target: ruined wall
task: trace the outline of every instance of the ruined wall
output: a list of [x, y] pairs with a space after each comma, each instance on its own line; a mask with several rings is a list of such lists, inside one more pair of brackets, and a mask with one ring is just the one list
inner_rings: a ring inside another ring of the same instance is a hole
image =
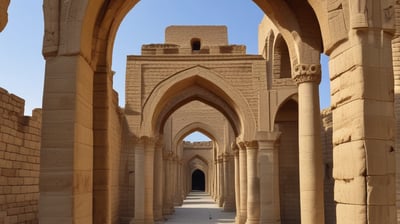
[[24, 116], [24, 100], [0, 88], [0, 223], [38, 223], [38, 211], [39, 181], [41, 126], [41, 110], [33, 110], [32, 117]]

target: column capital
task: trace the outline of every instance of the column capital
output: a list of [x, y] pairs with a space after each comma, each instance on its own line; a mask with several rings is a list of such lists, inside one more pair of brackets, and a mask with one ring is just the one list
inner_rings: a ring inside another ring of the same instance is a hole
[[233, 153], [235, 156], [239, 154], [239, 147], [234, 141], [231, 145], [231, 150], [232, 148]]
[[233, 155], [229, 153], [223, 153], [223, 158], [224, 162], [229, 161], [232, 157], [233, 159]]
[[294, 80], [297, 84], [298, 85], [305, 82], [314, 82], [318, 84], [320, 83], [321, 79], [321, 65], [319, 64], [298, 64], [294, 66], [294, 74], [293, 78]]
[[272, 150], [276, 149], [276, 145], [278, 144], [280, 140], [281, 132], [276, 131], [274, 132], [258, 132], [257, 134], [257, 138], [260, 150]]
[[254, 140], [252, 141], [246, 141], [245, 144], [247, 150], [257, 150], [259, 146], [258, 143], [258, 141]]
[[169, 151], [164, 151], [163, 155], [165, 160], [173, 161], [175, 156], [174, 153], [175, 152]]

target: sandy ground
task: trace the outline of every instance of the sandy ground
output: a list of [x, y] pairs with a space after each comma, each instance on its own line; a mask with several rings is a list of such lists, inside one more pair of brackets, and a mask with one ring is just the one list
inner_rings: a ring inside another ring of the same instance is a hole
[[219, 208], [209, 195], [203, 192], [191, 192], [188, 196], [184, 201], [183, 205], [179, 207], [175, 207], [175, 213], [167, 218], [167, 220], [163, 223], [168, 224], [184, 224], [182, 223], [189, 224], [234, 224], [235, 212], [224, 212], [222, 208]]

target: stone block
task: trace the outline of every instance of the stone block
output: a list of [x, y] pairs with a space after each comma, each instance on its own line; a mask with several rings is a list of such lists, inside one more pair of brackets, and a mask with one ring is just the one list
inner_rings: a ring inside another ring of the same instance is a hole
[[341, 214], [336, 216], [337, 222], [337, 223], [344, 224], [363, 224], [367, 223], [367, 209], [365, 205], [358, 205], [346, 204], [338, 203], [336, 209], [337, 214]]
[[366, 169], [366, 158], [364, 145], [364, 141], [353, 141], [351, 142], [345, 143], [335, 146], [333, 150], [333, 178], [343, 180], [362, 176], [365, 175]]
[[394, 127], [395, 122], [394, 113], [393, 102], [387, 101], [365, 100], [363, 108], [364, 124], [364, 134], [366, 139], [371, 139], [388, 140], [390, 141], [394, 139], [395, 131], [395, 125]]
[[52, 172], [48, 172], [42, 171], [40, 177], [40, 189], [42, 195], [42, 193], [51, 192], [71, 192], [73, 187], [73, 173], [70, 171], [60, 171], [56, 172], [53, 170]]
[[332, 110], [333, 121], [333, 130], [335, 130], [333, 133], [333, 138], [332, 140], [334, 145], [338, 145], [346, 142], [358, 140], [363, 139], [365, 135], [364, 132], [364, 123], [362, 113], [363, 115], [364, 101], [362, 100], [356, 100], [349, 103], [340, 106]]
[[[73, 216], [72, 212], [73, 212], [72, 206], [73, 208], [73, 196], [72, 198], [70, 194], [60, 194], [46, 193], [41, 191], [40, 195], [39, 212], [39, 217], [45, 217], [50, 219], [53, 217], [58, 217], [61, 219], [72, 219]], [[51, 222], [46, 222], [46, 219], [44, 219], [44, 223], [49, 223]], [[52, 222], [55, 223], [60, 223], [58, 222]], [[42, 224], [42, 218], [41, 220], [40, 218], [41, 222]]]
[[378, 206], [372, 205], [368, 205], [368, 213], [367, 222], [365, 223], [372, 224], [397, 224], [396, 205]]
[[396, 159], [394, 147], [393, 142], [389, 141], [375, 140], [365, 140], [366, 152], [366, 156], [367, 160], [366, 162], [367, 170], [367, 174], [372, 176], [381, 175], [394, 174], [396, 171]]
[[348, 204], [362, 205], [366, 203], [367, 198], [366, 189], [366, 181], [364, 177], [360, 176], [361, 177], [356, 177], [349, 179], [335, 179], [334, 194], [334, 200], [339, 203]]
[[394, 174], [390, 175], [380, 176], [368, 176], [367, 179], [367, 203], [370, 205], [395, 205], [396, 201], [395, 194], [396, 196], [396, 179]]

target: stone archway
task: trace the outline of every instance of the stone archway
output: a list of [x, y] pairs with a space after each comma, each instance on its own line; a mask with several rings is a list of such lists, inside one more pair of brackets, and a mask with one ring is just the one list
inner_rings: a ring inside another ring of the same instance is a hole
[[[391, 42], [394, 19], [393, 13], [386, 13], [392, 6], [390, 1], [375, 1], [361, 10], [357, 7], [360, 1], [306, 1], [284, 1], [254, 0], [260, 7], [277, 25], [288, 46], [294, 68], [294, 73], [299, 84], [300, 144], [313, 155], [320, 147], [317, 140], [319, 126], [316, 118], [319, 113], [317, 87], [319, 78], [318, 59], [322, 49], [332, 57], [330, 62], [334, 126], [333, 130], [335, 150], [333, 175], [335, 179], [338, 223], [346, 223], [349, 219], [359, 224], [378, 219], [383, 223], [395, 223], [393, 214], [395, 209], [393, 197], [395, 167], [391, 166], [383, 169], [373, 164], [394, 164], [394, 157], [391, 148], [393, 144], [393, 85], [391, 53]], [[53, 203], [63, 205], [57, 211], [40, 209], [40, 223], [79, 222], [83, 223], [112, 222], [114, 216], [111, 212], [112, 191], [108, 155], [115, 144], [112, 140], [117, 114], [113, 108], [111, 56], [116, 31], [124, 16], [138, 1], [134, 0], [98, 1], [60, 1], [44, 0], [45, 20], [45, 33], [43, 53], [46, 59], [46, 71], [43, 108], [43, 131], [42, 146], [40, 184], [40, 207], [51, 207]], [[313, 193], [318, 192], [312, 181], [303, 184], [302, 223], [322, 223], [321, 212], [309, 213], [320, 206], [319, 196]], [[312, 176], [319, 176], [319, 164], [310, 169]], [[310, 158], [303, 158], [299, 160], [319, 163]], [[351, 188], [362, 193], [353, 196]], [[393, 192], [387, 197], [380, 197], [385, 192]], [[92, 197], [104, 203], [93, 203]], [[372, 6], [375, 10], [365, 10]], [[372, 12], [367, 17], [364, 12]], [[370, 156], [376, 153], [383, 156]], [[352, 161], [361, 161], [355, 165]], [[382, 182], [391, 183], [384, 186]], [[379, 111], [375, 108], [386, 108]], [[106, 180], [100, 183], [96, 180]]]

